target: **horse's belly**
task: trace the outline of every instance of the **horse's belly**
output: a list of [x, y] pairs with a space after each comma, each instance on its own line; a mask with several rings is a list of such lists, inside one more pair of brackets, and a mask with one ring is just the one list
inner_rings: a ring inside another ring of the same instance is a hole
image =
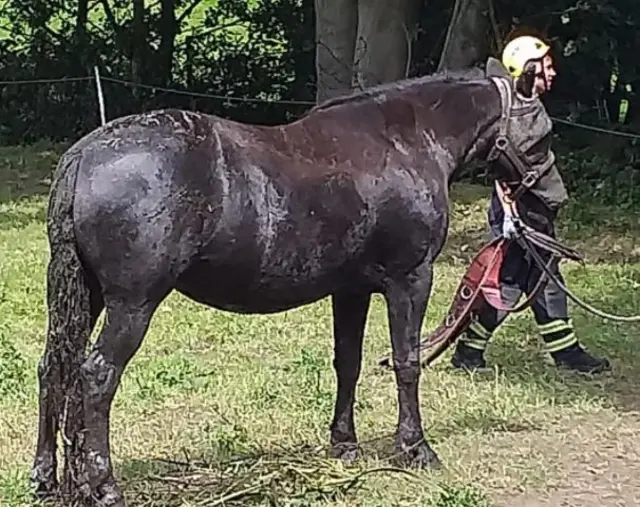
[[191, 266], [178, 280], [175, 287], [181, 293], [198, 302], [215, 308], [238, 313], [274, 313], [284, 311], [320, 300], [333, 292], [339, 285], [341, 277], [336, 273], [324, 273], [320, 276], [304, 277], [292, 276], [284, 272], [263, 273], [258, 270], [252, 270], [248, 265], [216, 264], [200, 261]]

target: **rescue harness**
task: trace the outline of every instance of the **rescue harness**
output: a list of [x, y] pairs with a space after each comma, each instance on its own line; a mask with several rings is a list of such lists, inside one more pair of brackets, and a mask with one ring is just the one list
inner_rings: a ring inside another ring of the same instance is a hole
[[[585, 310], [605, 319], [623, 322], [640, 322], [640, 315], [630, 316], [620, 316], [607, 313], [597, 309], [583, 301], [570, 291], [554, 273], [554, 264], [559, 263], [563, 258], [573, 260], [585, 265], [583, 257], [577, 251], [538, 231], [522, 222], [515, 207], [514, 202], [505, 191], [505, 187], [496, 182], [501, 202], [506, 213], [511, 214], [516, 231], [515, 237], [509, 239], [503, 236], [497, 237], [485, 244], [474, 258], [458, 286], [455, 295], [447, 313], [437, 328], [420, 342], [420, 351], [432, 349], [421, 362], [422, 367], [427, 367], [448, 349], [467, 328], [476, 314], [487, 306], [509, 313], [518, 313], [530, 307], [547, 280], [553, 281], [568, 297]], [[523, 301], [512, 306], [505, 303], [502, 298], [500, 286], [500, 273], [506, 254], [511, 242], [516, 242], [529, 254], [534, 264], [540, 269], [541, 274], [534, 288]], [[387, 368], [391, 366], [390, 356], [386, 355], [378, 360], [379, 367]], [[545, 262], [538, 249], [542, 250], [549, 255], [549, 259]]]

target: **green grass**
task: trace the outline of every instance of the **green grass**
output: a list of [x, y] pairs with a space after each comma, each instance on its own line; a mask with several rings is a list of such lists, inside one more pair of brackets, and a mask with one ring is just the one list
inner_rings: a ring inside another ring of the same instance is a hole
[[[356, 412], [358, 436], [365, 444], [366, 459], [349, 468], [324, 457], [335, 392], [329, 300], [273, 316], [242, 316], [208, 309], [173, 293], [157, 312], [144, 343], [127, 370], [115, 400], [112, 421], [112, 445], [118, 478], [132, 506], [219, 505], [223, 496], [254, 486], [256, 495], [223, 505], [288, 505], [478, 507], [509, 504], [510, 497], [561, 485], [572, 463], [596, 449], [613, 449], [626, 438], [640, 446], [640, 427], [633, 415], [638, 409], [637, 385], [640, 380], [638, 325], [611, 324], [576, 310], [574, 317], [582, 341], [597, 353], [605, 353], [615, 362], [613, 374], [592, 380], [556, 370], [546, 362], [529, 313], [510, 318], [493, 340], [487, 354], [495, 374], [474, 377], [449, 370], [449, 352], [421, 381], [421, 404], [428, 437], [447, 468], [439, 473], [387, 471], [397, 413], [394, 376], [377, 372], [374, 360], [389, 350], [385, 303], [376, 296], [367, 324], [364, 367], [359, 386]], [[37, 363], [43, 347], [46, 323], [45, 272], [48, 250], [44, 225], [47, 184], [60, 146], [0, 149], [0, 506], [32, 506], [26, 485], [37, 429]], [[627, 314], [640, 312], [637, 217], [584, 203], [574, 203], [563, 215], [561, 235], [588, 254], [588, 269], [565, 263], [564, 274], [576, 293], [606, 310]], [[444, 313], [466, 264], [485, 237], [486, 188], [455, 184], [452, 199], [453, 217], [447, 248], [438, 263], [425, 331], [434, 327]], [[352, 489], [350, 480], [369, 470]]]

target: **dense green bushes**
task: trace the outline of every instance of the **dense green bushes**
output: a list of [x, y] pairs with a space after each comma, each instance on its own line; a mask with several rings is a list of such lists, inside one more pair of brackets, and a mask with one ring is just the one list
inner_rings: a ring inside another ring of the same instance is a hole
[[[24, 80], [92, 75], [93, 66], [98, 64], [105, 78], [103, 85], [108, 118], [148, 109], [171, 106], [197, 109], [244, 121], [273, 124], [290, 120], [302, 115], [308, 105], [232, 101], [172, 93], [159, 89], [135, 87], [111, 81], [109, 77], [185, 91], [224, 96], [313, 101], [315, 94], [314, 14], [311, 0], [203, 0], [199, 2], [175, 1], [174, 9], [162, 11], [160, 1], [140, 12], [133, 12], [130, 2], [109, 2], [110, 10], [105, 12], [104, 2], [91, 4], [84, 0], [41, 1], [26, 3], [15, 0], [0, 0], [0, 80]], [[549, 107], [553, 115], [609, 128], [616, 127], [617, 109], [622, 98], [631, 100], [625, 128], [640, 131], [640, 116], [635, 111], [635, 97], [623, 90], [627, 83], [639, 89], [637, 53], [640, 49], [636, 26], [640, 19], [640, 4], [631, 0], [610, 1], [596, 5], [566, 0], [535, 2], [496, 0], [493, 51], [499, 51], [498, 43], [515, 27], [530, 27], [551, 36], [560, 72]], [[94, 82], [88, 81], [0, 86], [0, 146], [45, 140], [69, 142], [100, 124]], [[633, 141], [562, 126], [556, 144], [563, 170], [573, 191], [584, 191], [609, 200], [632, 203], [638, 176], [638, 149]], [[436, 0], [425, 4], [412, 50], [412, 74], [421, 74], [435, 70], [452, 2]], [[618, 77], [617, 88], [609, 94], [609, 77], [614, 68]], [[605, 99], [610, 120], [602, 121]]]

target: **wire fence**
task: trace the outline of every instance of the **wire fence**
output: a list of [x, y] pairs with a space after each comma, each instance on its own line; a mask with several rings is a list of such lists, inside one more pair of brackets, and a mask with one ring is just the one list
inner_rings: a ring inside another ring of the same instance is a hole
[[[134, 82], [124, 79], [101, 75], [97, 77], [92, 76], [23, 80], [0, 80], [0, 86], [65, 83], [86, 81], [98, 83], [102, 81], [166, 93], [189, 96], [196, 98], [204, 98], [229, 102], [274, 104], [287, 105], [306, 105], [311, 106], [315, 105], [315, 101], [310, 101], [290, 99], [269, 99], [231, 96], [177, 89]], [[580, 129], [631, 139], [640, 139], [640, 133], [619, 131], [596, 126], [551, 116], [552, 121], [561, 124]]]

